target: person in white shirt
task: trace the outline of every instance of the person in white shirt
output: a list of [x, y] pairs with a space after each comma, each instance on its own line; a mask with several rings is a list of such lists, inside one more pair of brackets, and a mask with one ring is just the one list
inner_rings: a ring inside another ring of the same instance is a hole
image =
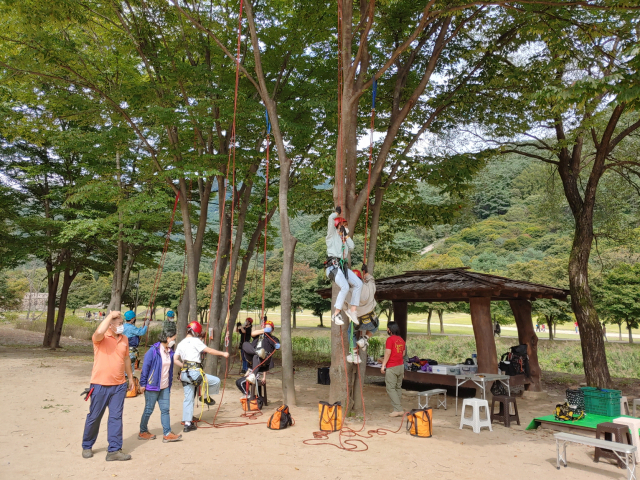
[[359, 325], [356, 309], [359, 304], [362, 282], [348, 266], [347, 261], [348, 253], [354, 250], [355, 246], [349, 235], [346, 218], [340, 217], [341, 207], [337, 206], [335, 212], [329, 216], [326, 240], [327, 249], [326, 276], [341, 289], [334, 305], [335, 309], [331, 320], [337, 325], [343, 325], [344, 322], [340, 313], [351, 284], [352, 290], [350, 307], [346, 312], [348, 316], [355, 325]]
[[[196, 388], [205, 380], [208, 385], [208, 394], [219, 394], [220, 380], [217, 376], [205, 374], [202, 368], [203, 354], [210, 354], [229, 358], [228, 352], [223, 352], [207, 347], [200, 338], [203, 329], [200, 323], [194, 321], [187, 325], [187, 335], [177, 346], [174, 357], [174, 364], [181, 368], [180, 379], [183, 383], [184, 391], [183, 411], [184, 433], [196, 430], [197, 426], [193, 419], [193, 412]], [[202, 399], [209, 404], [215, 404], [213, 400], [209, 398]]]

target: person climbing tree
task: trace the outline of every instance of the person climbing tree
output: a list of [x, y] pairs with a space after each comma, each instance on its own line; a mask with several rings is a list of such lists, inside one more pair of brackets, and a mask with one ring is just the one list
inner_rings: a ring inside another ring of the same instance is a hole
[[353, 241], [350, 237], [346, 219], [340, 216], [342, 207], [337, 206], [336, 211], [329, 216], [326, 240], [327, 249], [326, 276], [339, 287], [340, 291], [336, 299], [332, 321], [337, 325], [343, 325], [344, 323], [340, 312], [343, 306], [351, 284], [352, 290], [349, 310], [345, 310], [348, 316], [355, 325], [359, 324], [356, 311], [360, 301], [360, 295], [363, 283], [348, 266], [347, 254], [355, 248]]
[[[358, 270], [353, 270], [357, 277], [363, 281], [363, 286], [361, 291], [359, 303], [356, 310], [360, 327], [354, 331], [353, 340], [353, 344], [365, 351], [368, 345], [368, 340], [378, 331], [379, 323], [374, 311], [376, 304], [375, 298], [376, 287], [374, 277], [368, 273], [367, 266], [363, 264], [362, 269], [362, 273]], [[357, 353], [357, 349], [353, 348], [351, 353], [347, 357], [347, 361], [351, 363], [360, 363], [360, 358]], [[344, 308], [347, 309], [350, 301], [351, 292], [349, 292], [346, 299]]]

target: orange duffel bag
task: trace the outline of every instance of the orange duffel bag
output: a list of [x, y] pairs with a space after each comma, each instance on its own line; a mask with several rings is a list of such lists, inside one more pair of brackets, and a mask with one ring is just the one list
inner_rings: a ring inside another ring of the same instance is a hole
[[428, 438], [432, 436], [432, 408], [426, 408], [424, 409], [415, 409], [410, 411], [407, 416], [407, 431], [413, 436], [417, 437]]
[[338, 402], [331, 404], [321, 401], [319, 403], [320, 430], [332, 432], [342, 429], [342, 409], [341, 402]]

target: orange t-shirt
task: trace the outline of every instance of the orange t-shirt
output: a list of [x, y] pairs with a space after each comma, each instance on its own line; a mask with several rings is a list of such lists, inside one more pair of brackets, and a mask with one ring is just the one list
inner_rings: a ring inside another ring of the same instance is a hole
[[111, 331], [107, 331], [102, 341], [99, 342], [93, 341], [94, 355], [94, 361], [90, 383], [107, 386], [118, 385], [125, 383], [125, 360], [128, 356], [128, 338], [124, 335], [114, 336]]

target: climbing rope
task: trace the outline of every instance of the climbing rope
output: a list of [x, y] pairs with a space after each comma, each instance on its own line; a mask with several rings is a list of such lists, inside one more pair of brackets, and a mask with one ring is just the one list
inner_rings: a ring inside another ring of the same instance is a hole
[[269, 118], [268, 111], [265, 111], [267, 129], [266, 144], [266, 159], [265, 182], [265, 215], [264, 219], [265, 223], [264, 228], [263, 272], [262, 279], [262, 302], [260, 319], [264, 318], [265, 312], [265, 299], [266, 277], [266, 261], [267, 243], [268, 221], [268, 198], [269, 188], [270, 146], [269, 144], [270, 140], [271, 124]]

